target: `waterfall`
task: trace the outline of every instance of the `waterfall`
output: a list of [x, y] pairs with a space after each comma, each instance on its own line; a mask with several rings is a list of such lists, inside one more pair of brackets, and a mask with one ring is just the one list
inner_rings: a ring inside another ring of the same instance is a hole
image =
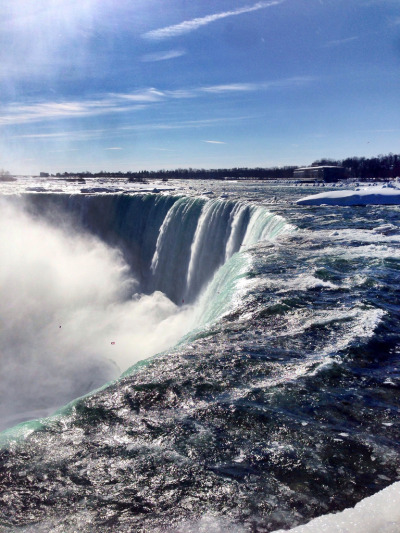
[[150, 288], [160, 290], [165, 293], [176, 303], [180, 303], [185, 298], [185, 283], [190, 257], [191, 245], [204, 204], [196, 198], [179, 198], [170, 209], [160, 229], [151, 264], [152, 276]]
[[280, 233], [287, 230], [289, 226], [283, 218], [268, 211], [263, 207], [237, 201], [154, 194], [120, 195], [113, 194], [83, 195], [25, 194], [24, 198], [28, 210], [57, 224], [65, 224], [65, 219], [69, 218], [77, 229], [83, 229], [96, 235], [108, 244], [121, 250], [135, 277], [139, 281], [141, 292], [149, 294], [157, 290], [162, 292], [177, 304], [194, 302], [217, 272], [234, 254], [261, 240], [274, 238]]
[[29, 418], [45, 416], [67, 402], [115, 378], [136, 363], [172, 347], [181, 340], [190, 338], [191, 331], [217, 319], [231, 307], [240, 295], [240, 281], [247, 278], [251, 256], [244, 251], [259, 240], [272, 238], [289, 227], [285, 220], [260, 207], [241, 202], [178, 196], [147, 194], [131, 195], [105, 195], [26, 194], [7, 198], [0, 207], [0, 229], [4, 260], [0, 266], [2, 297], [0, 304], [0, 323], [4, 324], [0, 341], [3, 371], [0, 381], [0, 421], [6, 426]]
[[210, 201], [204, 204], [201, 215], [198, 221], [194, 238], [192, 242], [189, 267], [187, 272], [186, 285], [186, 292], [187, 298], [191, 299], [192, 295], [198, 294], [205, 283], [224, 261], [226, 243], [230, 232], [229, 216], [234, 206], [231, 204], [218, 201]]

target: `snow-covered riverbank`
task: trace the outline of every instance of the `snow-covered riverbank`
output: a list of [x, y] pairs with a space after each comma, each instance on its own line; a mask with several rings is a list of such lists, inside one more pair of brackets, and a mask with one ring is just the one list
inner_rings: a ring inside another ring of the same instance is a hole
[[302, 205], [342, 205], [346, 206], [351, 205], [389, 205], [400, 204], [400, 184], [398, 181], [382, 185], [370, 185], [363, 187], [357, 187], [353, 190], [345, 189], [329, 191], [301, 198], [296, 203]]

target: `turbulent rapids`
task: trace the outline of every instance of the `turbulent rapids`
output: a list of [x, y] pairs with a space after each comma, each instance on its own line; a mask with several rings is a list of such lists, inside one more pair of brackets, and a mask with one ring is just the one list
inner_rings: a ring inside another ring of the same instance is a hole
[[1, 196], [1, 309], [2, 335], [0, 343], [4, 371], [0, 383], [2, 428], [1, 471], [3, 475], [0, 520], [0, 531], [93, 532], [268, 532], [301, 524], [316, 516], [344, 509], [398, 480], [400, 469], [400, 430], [398, 417], [400, 313], [398, 308], [400, 240], [397, 206], [346, 209], [295, 206], [285, 189], [257, 190], [246, 184], [233, 200], [204, 198], [198, 194], [60, 194], [54, 192]]

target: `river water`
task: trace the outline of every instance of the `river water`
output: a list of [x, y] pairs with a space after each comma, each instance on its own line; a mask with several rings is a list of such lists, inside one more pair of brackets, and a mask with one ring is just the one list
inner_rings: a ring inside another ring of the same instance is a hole
[[3, 375], [0, 381], [2, 429], [1, 471], [3, 480], [0, 522], [3, 531], [223, 532], [267, 532], [296, 526], [320, 515], [344, 509], [396, 482], [400, 474], [399, 373], [400, 206], [316, 207], [295, 205], [295, 200], [320, 189], [284, 183], [234, 182], [173, 182], [142, 185], [105, 181], [86, 183], [21, 178], [16, 182], [1, 184], [1, 304]]

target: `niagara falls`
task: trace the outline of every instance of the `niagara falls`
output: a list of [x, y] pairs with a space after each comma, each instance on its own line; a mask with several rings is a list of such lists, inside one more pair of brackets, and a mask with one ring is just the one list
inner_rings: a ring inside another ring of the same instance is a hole
[[[238, 250], [264, 238], [272, 238], [289, 227], [284, 220], [262, 208], [240, 203], [180, 197], [169, 195], [97, 196], [28, 194], [22, 202], [2, 201], [1, 207], [2, 263], [3, 308], [1, 313], [4, 325], [2, 340], [3, 366], [2, 424], [8, 424], [8, 416], [31, 418], [40, 416], [116, 377], [135, 363], [172, 346], [195, 326], [218, 316], [235, 296], [235, 283], [245, 273], [246, 257], [231, 258]], [[214, 278], [213, 284], [201, 298], [202, 288]], [[219, 298], [211, 292], [218, 289]]]
[[[7, 474], [2, 527], [8, 531], [70, 531], [91, 531], [105, 528], [112, 531], [276, 531], [309, 521], [310, 531], [321, 531], [309, 520], [326, 520], [325, 531], [334, 531], [341, 511], [357, 504], [371, 508], [383, 489], [393, 491], [385, 500], [389, 519], [378, 518], [377, 524], [394, 524], [398, 473], [398, 331], [396, 295], [399, 242], [398, 205], [347, 206], [301, 205], [301, 197], [317, 190], [310, 185], [230, 181], [175, 181], [144, 184], [121, 181], [102, 179], [84, 185], [59, 178], [20, 178], [1, 184], [1, 347], [3, 371], [1, 379], [2, 468]], [[356, 531], [372, 531], [361, 521]]]
[[400, 16], [398, 0], [84, 0], [0, 0], [0, 533], [400, 533], [400, 108], [399, 104]]

